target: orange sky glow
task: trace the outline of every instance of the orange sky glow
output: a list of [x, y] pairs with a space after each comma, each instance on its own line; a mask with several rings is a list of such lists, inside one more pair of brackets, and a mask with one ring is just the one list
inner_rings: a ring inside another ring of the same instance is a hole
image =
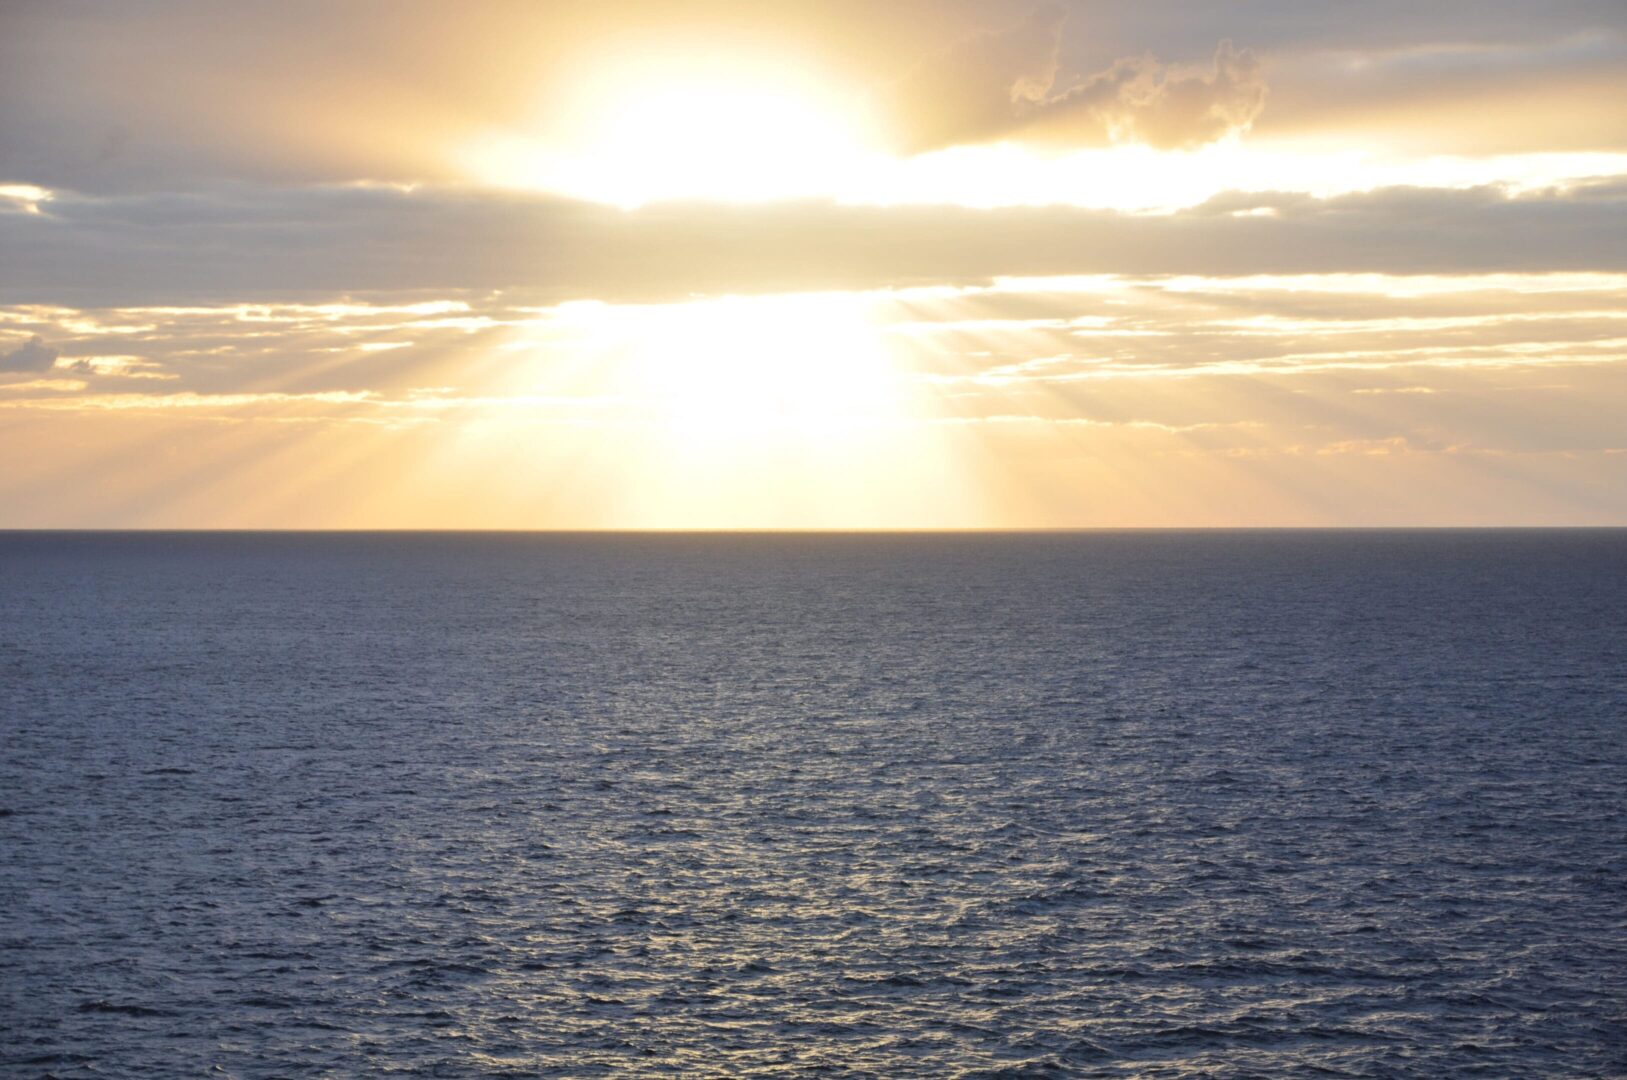
[[684, 529], [1627, 524], [1627, 111], [1627, 27], [1603, 5], [1444, 4], [1414, 11], [1338, 6], [1313, 25], [1273, 4], [1195, 5], [1184, 19], [1111, 4], [945, 3], [889, 4], [628, 4], [564, 10], [521, 4], [247, 6], [229, 18], [213, 5], [8, 4], [0, 21], [0, 527]]

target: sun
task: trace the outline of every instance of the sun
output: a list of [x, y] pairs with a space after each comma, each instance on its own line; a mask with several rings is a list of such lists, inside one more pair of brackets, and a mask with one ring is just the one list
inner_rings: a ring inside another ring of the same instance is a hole
[[506, 186], [542, 190], [629, 207], [665, 200], [764, 201], [822, 194], [852, 186], [880, 160], [879, 143], [862, 95], [843, 93], [834, 82], [802, 64], [753, 55], [748, 51], [635, 50], [600, 60], [571, 80], [535, 134], [487, 134], [467, 150], [472, 169], [483, 179]]

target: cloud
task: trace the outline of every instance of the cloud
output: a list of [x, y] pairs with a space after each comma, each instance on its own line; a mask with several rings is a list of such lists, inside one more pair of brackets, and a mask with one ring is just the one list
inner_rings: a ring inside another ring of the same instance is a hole
[[[1323, 380], [1340, 396], [1418, 395], [1444, 379], [1501, 378], [1544, 369], [1567, 382], [1595, 369], [1627, 374], [1627, 274], [1390, 276], [1332, 274], [1217, 278], [1192, 276], [1007, 279], [990, 286], [875, 291], [851, 301], [921, 377], [995, 404], [994, 415], [1011, 413], [1012, 395], [1039, 394], [1023, 405], [1059, 404], [1070, 395], [1083, 408], [1103, 386], [1129, 381], [1149, 386], [1196, 378]], [[609, 389], [578, 381], [585, 368], [603, 375], [636, 327], [662, 337], [707, 322], [661, 321], [697, 308], [602, 304], [535, 305], [524, 293], [469, 294], [435, 301], [240, 302], [226, 306], [87, 308], [49, 306], [0, 307], [0, 324], [56, 341], [77, 358], [65, 371], [96, 377], [95, 390], [131, 395], [282, 393], [369, 393], [421, 407], [424, 388], [445, 399], [515, 395], [522, 400], [598, 397]], [[748, 324], [772, 312], [790, 339], [804, 334], [798, 320], [817, 320], [848, 303], [840, 293], [819, 298], [733, 297], [699, 301], [715, 314], [744, 315]], [[1160, 423], [1184, 425], [1235, 421], [1223, 413], [1149, 416]], [[1212, 396], [1175, 394], [1194, 410], [1223, 404]], [[1615, 414], [1601, 410], [1591, 421], [1619, 440]], [[526, 377], [492, 386], [496, 371]]]
[[1009, 28], [972, 35], [926, 60], [888, 89], [889, 103], [899, 122], [904, 149], [916, 152], [1007, 137], [1039, 135], [1080, 144], [1139, 142], [1162, 148], [1192, 147], [1245, 131], [1263, 109], [1267, 89], [1260, 62], [1249, 50], [1237, 50], [1228, 39], [1221, 41], [1208, 68], [1161, 64], [1152, 54], [1121, 58], [1104, 70], [1065, 86], [1057, 82], [1065, 11], [1047, 4]]
[[1336, 45], [1272, 56], [1273, 108], [1257, 127], [1261, 138], [1340, 135], [1354, 143], [1417, 154], [1527, 154], [1544, 151], [1609, 151], [1627, 145], [1627, 120], [1618, 104], [1627, 92], [1627, 34], [1596, 30], [1548, 39], [1535, 26], [1530, 39], [1479, 44], [1446, 38], [1382, 50]]
[[40, 336], [34, 335], [25, 343], [7, 352], [0, 353], [0, 373], [37, 373], [50, 370], [54, 365], [60, 351], [47, 345]]
[[1081, 133], [1087, 138], [1139, 142], [1161, 148], [1193, 147], [1246, 131], [1264, 107], [1267, 89], [1259, 61], [1249, 50], [1236, 50], [1229, 40], [1221, 41], [1208, 70], [1162, 65], [1150, 55], [1126, 59], [1042, 104], [1029, 119], [1030, 126], [1052, 128], [1062, 134]]
[[1288, 192], [1226, 195], [1187, 211], [1157, 216], [1054, 206], [984, 210], [939, 206], [880, 207], [813, 202], [760, 205], [654, 204], [632, 212], [559, 198], [428, 187], [417, 189], [231, 187], [206, 196], [89, 197], [62, 190], [41, 215], [0, 215], [0, 292], [11, 301], [103, 306], [277, 299], [386, 291], [533, 289], [549, 300], [673, 298], [688, 295], [972, 283], [997, 277], [1078, 274], [1447, 273], [1627, 270], [1627, 192], [1617, 180], [1511, 196], [1502, 188], [1444, 189], [1392, 188], [1326, 199]]

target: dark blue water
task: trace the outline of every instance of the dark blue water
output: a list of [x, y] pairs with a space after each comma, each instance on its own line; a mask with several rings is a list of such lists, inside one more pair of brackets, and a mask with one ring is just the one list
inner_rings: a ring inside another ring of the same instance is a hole
[[304, 1077], [321, 1075], [1434, 1076], [1627, 1076], [1627, 532], [1010, 534], [1006, 536], [0, 535], [0, 1067], [7, 1075]]

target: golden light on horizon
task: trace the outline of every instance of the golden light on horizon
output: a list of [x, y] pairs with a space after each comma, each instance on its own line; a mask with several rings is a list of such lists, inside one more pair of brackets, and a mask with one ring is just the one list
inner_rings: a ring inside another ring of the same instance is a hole
[[[624, 419], [636, 421], [659, 460], [680, 459], [697, 452], [747, 458], [769, 443], [804, 454], [827, 453], [861, 441], [873, 446], [880, 432], [893, 439], [924, 414], [919, 390], [893, 337], [875, 315], [878, 298], [855, 292], [711, 297], [678, 303], [641, 305], [568, 304], [517, 338], [510, 348], [534, 355], [545, 380], [537, 390], [582, 393], [616, 403]], [[569, 387], [549, 384], [562, 366], [572, 372]]]
[[850, 528], [867, 519], [900, 528], [930, 522], [936, 510], [949, 505], [965, 520], [977, 520], [979, 497], [954, 456], [955, 433], [938, 425], [937, 389], [914, 370], [910, 343], [892, 330], [898, 298], [886, 293], [826, 292], [717, 297], [649, 304], [566, 303], [507, 329], [499, 350], [507, 359], [462, 397], [431, 396], [405, 404], [401, 412], [445, 418], [443, 457], [460, 460], [527, 446], [491, 483], [501, 486], [528, 475], [534, 485], [547, 461], [568, 453], [573, 475], [597, 478], [593, 493], [574, 492], [570, 499], [590, 499], [609, 517], [635, 528], [755, 528], [769, 521], [814, 528]]

